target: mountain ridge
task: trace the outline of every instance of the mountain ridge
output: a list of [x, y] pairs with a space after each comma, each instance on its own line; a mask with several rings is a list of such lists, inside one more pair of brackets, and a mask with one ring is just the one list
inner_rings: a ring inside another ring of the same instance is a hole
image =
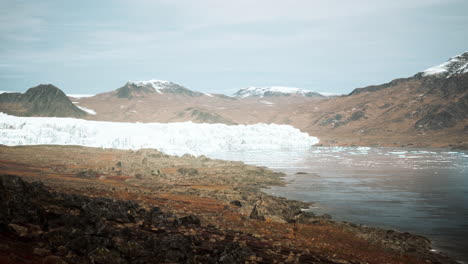
[[[364, 92], [373, 92], [378, 90], [387, 88], [399, 85], [405, 82], [409, 82], [415, 80], [423, 80], [424, 82], [423, 87], [428, 87], [443, 86], [441, 87], [455, 86], [450, 82], [453, 80], [468, 73], [468, 52], [452, 57], [448, 61], [438, 65], [434, 66], [416, 74], [410, 77], [402, 78], [398, 78], [386, 83], [378, 85], [371, 85], [364, 87], [355, 89], [347, 95], [353, 95], [358, 94]], [[430, 84], [430, 82], [435, 82], [437, 85]]]
[[[122, 87], [116, 90], [91, 97], [73, 98], [80, 106], [95, 110], [97, 114], [84, 116], [90, 120], [125, 122], [172, 122], [191, 121], [201, 123], [245, 124], [266, 123], [289, 124], [319, 138], [324, 145], [443, 146], [468, 144], [468, 72], [465, 73], [465, 64], [461, 62], [465, 55], [454, 57], [444, 64], [448, 71], [426, 75], [421, 72], [411, 77], [396, 79], [387, 83], [359, 88], [345, 96], [334, 97], [314, 96], [304, 96], [304, 90], [299, 88], [283, 87], [244, 88], [233, 97], [195, 92], [172, 82], [156, 80], [128, 82]], [[18, 94], [2, 94], [14, 102]], [[274, 94], [278, 90], [280, 95]], [[283, 96], [285, 92], [290, 94]]]
[[263, 98], [263, 97], [282, 96], [293, 96], [293, 95], [309, 97], [326, 97], [319, 93], [312, 91], [300, 88], [280, 86], [258, 87], [251, 86], [251, 87], [242, 88], [232, 95], [238, 98], [258, 97]]

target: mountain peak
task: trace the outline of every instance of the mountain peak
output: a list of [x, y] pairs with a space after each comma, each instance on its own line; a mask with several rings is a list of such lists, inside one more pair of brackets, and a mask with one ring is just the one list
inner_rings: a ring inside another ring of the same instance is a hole
[[468, 52], [455, 56], [450, 59], [446, 62], [436, 66], [429, 68], [422, 72], [422, 76], [438, 76], [448, 78], [454, 75], [468, 73]]
[[251, 87], [243, 88], [236, 92], [233, 96], [242, 98], [251, 97], [259, 97], [280, 96], [285, 96], [298, 95], [308, 97], [323, 97], [323, 95], [309, 90], [298, 88], [293, 87], [275, 86], [268, 87]]
[[144, 87], [153, 88], [156, 92], [161, 93], [163, 92], [161, 90], [167, 89], [171, 87], [179, 86], [181, 86], [177, 84], [169, 81], [152, 79], [153, 80], [143, 81], [129, 81], [128, 80], [127, 85], [134, 85], [138, 87]]
[[122, 87], [117, 90], [118, 97], [123, 98], [131, 98], [136, 95], [149, 94], [155, 94], [153, 93], [162, 94], [181, 94], [191, 96], [200, 96], [204, 94], [198, 92], [192, 91], [178, 84], [169, 81], [152, 79], [147, 81], [129, 81]]
[[39, 98], [44, 98], [59, 97], [60, 99], [67, 96], [59, 88], [51, 84], [41, 84], [39, 85], [31, 88], [26, 91], [24, 95], [29, 100], [33, 100]]
[[62, 90], [51, 84], [41, 84], [29, 89], [23, 94], [18, 93], [10, 94], [2, 94], [0, 97], [0, 108], [5, 107], [4, 112], [16, 115], [27, 116], [41, 116], [64, 117], [83, 117], [87, 114], [74, 105]]

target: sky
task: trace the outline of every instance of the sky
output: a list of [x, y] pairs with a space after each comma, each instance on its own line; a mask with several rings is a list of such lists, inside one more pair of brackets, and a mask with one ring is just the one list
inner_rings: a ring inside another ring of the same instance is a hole
[[130, 80], [144, 80], [157, 79], [173, 81], [190, 89], [205, 92], [231, 94], [241, 88], [252, 86], [289, 86], [330, 93], [349, 93], [355, 88], [388, 82], [396, 78], [407, 77], [443, 62], [456, 55], [468, 51], [468, 0], [289, 0], [233, 0], [85, 0], [77, 1], [55, 0], [0, 0], [0, 90], [22, 92], [41, 83], [51, 83], [71, 94], [94, 94], [117, 89]]

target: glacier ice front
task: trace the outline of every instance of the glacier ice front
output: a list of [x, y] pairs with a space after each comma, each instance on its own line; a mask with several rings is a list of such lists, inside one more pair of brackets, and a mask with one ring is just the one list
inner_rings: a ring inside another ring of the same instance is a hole
[[319, 142], [318, 138], [309, 135], [287, 125], [263, 124], [230, 126], [222, 124], [198, 124], [190, 122], [176, 123], [127, 123], [92, 121], [68, 118], [32, 117], [17, 117], [0, 113], [0, 144], [12, 146], [17, 145], [34, 145], [43, 144], [66, 145], [77, 145], [95, 147], [127, 149], [154, 148], [166, 153], [174, 155], [182, 155], [186, 153], [194, 155], [202, 155], [233, 150], [237, 151], [252, 150], [304, 149]]

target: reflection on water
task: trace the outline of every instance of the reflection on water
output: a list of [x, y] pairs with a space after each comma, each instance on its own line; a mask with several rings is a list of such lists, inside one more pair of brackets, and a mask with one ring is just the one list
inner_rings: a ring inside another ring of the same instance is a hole
[[[289, 184], [284, 187], [274, 187], [266, 192], [292, 199], [316, 202], [313, 211], [318, 214], [330, 213], [335, 219], [411, 232], [427, 236], [433, 240], [434, 246], [462, 260], [468, 261], [468, 253], [466, 249], [468, 241], [468, 153], [436, 149], [380, 148], [356, 147], [316, 147], [309, 150], [289, 150], [264, 153], [259, 151], [219, 153], [210, 156], [214, 158], [243, 161], [249, 164], [264, 166], [286, 173]], [[307, 174], [295, 174], [302, 171]]]

